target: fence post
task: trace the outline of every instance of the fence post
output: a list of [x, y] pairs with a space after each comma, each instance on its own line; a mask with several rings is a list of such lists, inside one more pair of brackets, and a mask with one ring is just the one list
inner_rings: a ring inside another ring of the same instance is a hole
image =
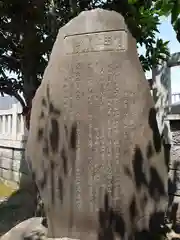
[[5, 115], [2, 115], [2, 133], [4, 136], [5, 132]]
[[12, 140], [16, 140], [17, 136], [17, 104], [12, 104]]

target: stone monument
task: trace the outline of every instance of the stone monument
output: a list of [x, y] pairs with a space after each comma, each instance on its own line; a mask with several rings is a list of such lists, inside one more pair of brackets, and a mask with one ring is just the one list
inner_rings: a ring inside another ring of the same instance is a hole
[[135, 236], [139, 239], [143, 234], [155, 231], [162, 221], [164, 212], [167, 205], [167, 168], [164, 156], [157, 124], [155, 111], [147, 82], [138, 57], [135, 40], [129, 32], [122, 16], [114, 11], [97, 9], [83, 12], [60, 29], [47, 67], [44, 74], [43, 80], [33, 100], [29, 135], [26, 154], [28, 160], [31, 164], [32, 171], [43, 201], [48, 221], [48, 237], [70, 238], [84, 240], [98, 240], [131, 239]]
[[34, 239], [43, 240], [52, 240], [46, 238], [47, 232], [47, 230], [42, 224], [43, 219], [39, 217], [34, 217], [23, 221], [15, 226], [5, 234], [4, 235], [0, 237], [0, 240], [36, 240]]

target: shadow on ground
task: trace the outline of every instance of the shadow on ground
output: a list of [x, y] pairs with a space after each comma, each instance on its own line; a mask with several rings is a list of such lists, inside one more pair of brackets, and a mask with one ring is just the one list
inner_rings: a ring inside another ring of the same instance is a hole
[[31, 193], [29, 191], [25, 190], [19, 190], [15, 192], [6, 200], [7, 201], [1, 203], [0, 206], [0, 236], [1, 236], [8, 231], [13, 227], [19, 223], [25, 220], [34, 216], [34, 214], [36, 207], [36, 202], [33, 198]]

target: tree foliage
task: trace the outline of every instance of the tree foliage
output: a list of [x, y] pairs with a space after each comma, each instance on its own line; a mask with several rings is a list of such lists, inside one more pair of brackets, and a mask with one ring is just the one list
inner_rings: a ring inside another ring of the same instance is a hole
[[[27, 104], [33, 92], [40, 84], [44, 70], [47, 64], [52, 47], [59, 29], [61, 27], [82, 11], [100, 7], [101, 8], [117, 11], [123, 15], [128, 25], [131, 32], [136, 39], [139, 46], [144, 46], [146, 50], [145, 55], [140, 55], [140, 60], [145, 71], [150, 69], [161, 59], [165, 60], [168, 55], [168, 50], [167, 46], [168, 42], [165, 42], [161, 39], [156, 39], [155, 35], [158, 31], [158, 26], [160, 23], [160, 17], [171, 15], [171, 22], [177, 34], [177, 38], [180, 42], [180, 19], [179, 17], [180, 7], [177, 0], [158, 0], [154, 1], [148, 0], [63, 0], [1, 0], [0, 3], [0, 92], [15, 96], [20, 101], [23, 106]], [[18, 77], [13, 78], [8, 74], [12, 72]], [[23, 93], [25, 101], [20, 96], [20, 92]]]

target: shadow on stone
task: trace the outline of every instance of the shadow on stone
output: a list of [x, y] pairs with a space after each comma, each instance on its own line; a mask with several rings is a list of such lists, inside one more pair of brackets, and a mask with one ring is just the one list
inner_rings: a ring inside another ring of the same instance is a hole
[[[145, 239], [152, 240], [156, 238], [159, 234], [163, 234], [162, 226], [164, 223], [165, 211], [160, 210], [156, 209], [152, 212], [153, 211], [149, 212], [148, 220], [149, 224], [144, 228], [141, 229], [141, 231], [130, 231], [134, 228], [136, 230], [137, 220], [136, 216], [140, 216], [139, 210], [144, 217], [147, 213], [147, 210], [146, 210], [148, 202], [152, 200], [156, 205], [162, 197], [166, 197], [167, 193], [163, 182], [156, 168], [151, 165], [145, 170], [145, 161], [150, 163], [150, 160], [153, 155], [160, 151], [162, 143], [157, 126], [156, 118], [156, 114], [154, 110], [150, 108], [149, 124], [153, 132], [153, 146], [151, 142], [149, 142], [146, 148], [146, 156], [144, 156], [139, 145], [135, 145], [134, 156], [132, 160], [132, 170], [126, 166], [124, 169], [125, 174], [134, 182], [134, 189], [139, 195], [140, 199], [135, 196], [133, 193], [130, 203], [127, 208], [129, 211], [129, 217], [130, 221], [128, 226], [126, 219], [127, 217], [120, 211], [115, 211], [113, 207], [110, 203], [113, 201], [113, 197], [106, 192], [104, 196], [104, 208], [99, 210], [99, 230], [98, 239], [101, 240], [128, 239], [144, 240]], [[144, 189], [144, 194], [140, 194], [142, 189]], [[140, 200], [140, 204], [138, 201], [138, 198]]]

